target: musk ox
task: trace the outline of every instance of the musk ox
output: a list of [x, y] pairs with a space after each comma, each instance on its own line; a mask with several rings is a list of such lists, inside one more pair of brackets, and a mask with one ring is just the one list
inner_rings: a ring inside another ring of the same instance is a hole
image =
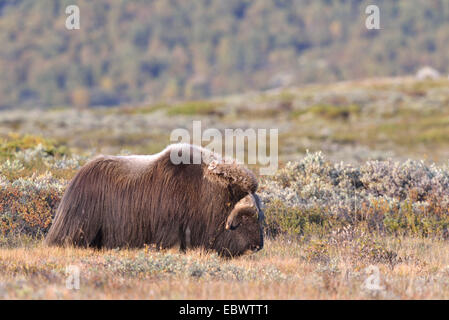
[[[64, 194], [51, 227], [44, 241], [49, 245], [70, 245], [101, 248], [143, 247], [145, 244], [154, 245], [158, 248], [168, 248], [179, 245], [182, 251], [191, 248], [201, 247], [217, 251], [220, 255], [229, 257], [241, 255], [249, 250], [256, 251], [263, 247], [262, 221], [264, 217], [259, 197], [255, 194], [258, 185], [256, 178], [252, 172], [236, 162], [223, 159], [219, 155], [201, 147], [185, 144], [175, 144], [169, 146], [158, 154], [149, 156], [99, 156], [83, 166], [71, 181]], [[189, 161], [175, 164], [171, 155], [188, 155]], [[195, 162], [194, 155], [201, 155], [200, 160]]]

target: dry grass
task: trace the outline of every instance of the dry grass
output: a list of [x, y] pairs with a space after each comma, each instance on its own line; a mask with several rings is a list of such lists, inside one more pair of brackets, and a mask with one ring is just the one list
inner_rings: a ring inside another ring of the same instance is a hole
[[[118, 250], [100, 251], [69, 248], [47, 248], [38, 243], [28, 246], [0, 249], [0, 298], [9, 299], [222, 299], [449, 299], [449, 245], [446, 241], [412, 238], [397, 238], [379, 239], [396, 257], [394, 261], [380, 259], [376, 262], [368, 256], [361, 255], [364, 249], [354, 250], [354, 245], [358, 240], [340, 238], [340, 243], [319, 239], [308, 241], [268, 240], [262, 252], [231, 260], [223, 260], [214, 255], [200, 251], [192, 251], [183, 256], [176, 251], [156, 252], [147, 249], [137, 250]], [[77, 265], [80, 269], [80, 290], [67, 289], [65, 284], [67, 276], [65, 270], [67, 265]], [[371, 265], [379, 267], [381, 290], [369, 290], [364, 286], [368, 276], [366, 269]]]

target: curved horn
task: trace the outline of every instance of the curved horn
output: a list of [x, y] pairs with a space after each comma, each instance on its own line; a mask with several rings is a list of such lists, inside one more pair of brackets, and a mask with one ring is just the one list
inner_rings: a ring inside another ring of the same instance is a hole
[[253, 193], [250, 194], [257, 209], [258, 213], [258, 219], [259, 221], [263, 221], [265, 217], [264, 214], [263, 210], [261, 208], [261, 203], [260, 199], [257, 194]]
[[255, 207], [258, 218], [259, 223], [264, 220], [264, 213], [261, 208], [261, 202], [259, 198], [256, 194], [250, 193], [251, 201], [251, 205], [249, 199], [243, 199], [237, 203], [227, 218], [225, 228], [228, 229], [232, 229], [232, 225], [234, 220], [238, 214], [247, 214], [250, 212], [254, 212]]
[[233, 221], [237, 215], [239, 211], [240, 208], [236, 207], [234, 207], [234, 208], [229, 215], [226, 221], [226, 223], [225, 227], [227, 230], [231, 229]]

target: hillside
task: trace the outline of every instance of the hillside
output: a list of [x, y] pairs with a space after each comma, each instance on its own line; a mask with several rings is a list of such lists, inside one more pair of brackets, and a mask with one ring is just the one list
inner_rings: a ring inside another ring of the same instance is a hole
[[120, 107], [98, 108], [91, 110], [74, 110], [70, 108], [53, 108], [49, 110], [34, 109], [24, 112], [20, 109], [0, 111], [0, 138], [29, 135], [45, 137], [54, 140], [57, 145], [65, 146], [82, 153], [102, 153], [111, 154], [125, 152], [148, 154], [158, 152], [170, 143], [170, 133], [177, 128], [185, 128], [191, 131], [194, 120], [200, 120], [202, 129], [217, 128], [223, 133], [226, 128], [273, 128], [279, 131], [279, 160], [283, 163], [294, 160], [305, 155], [307, 151], [323, 151], [331, 160], [358, 163], [371, 159], [384, 160], [388, 159], [403, 160], [410, 158], [417, 160], [425, 159], [444, 164], [449, 156], [449, 108], [449, 79], [419, 81], [412, 78], [388, 78], [343, 82], [321, 85], [312, 85], [241, 94], [203, 100], [145, 104], [133, 107]]
[[[222, 1], [198, 0], [185, 1], [177, 0], [132, 1], [126, 0], [107, 1], [63, 0], [2, 0], [0, 4], [0, 108], [68, 106], [83, 107], [102, 105], [136, 104], [183, 99], [194, 99], [286, 85], [354, 79], [378, 76], [392, 76], [412, 74], [420, 67], [428, 64], [447, 74], [449, 66], [448, 46], [449, 40], [449, 2], [443, 0], [421, 1], [373, 1], [283, 0], [261, 1], [238, 0]], [[81, 9], [81, 30], [71, 31], [65, 29], [65, 6], [76, 3]], [[377, 4], [381, 11], [381, 30], [366, 30], [365, 25], [365, 9], [368, 4]]]

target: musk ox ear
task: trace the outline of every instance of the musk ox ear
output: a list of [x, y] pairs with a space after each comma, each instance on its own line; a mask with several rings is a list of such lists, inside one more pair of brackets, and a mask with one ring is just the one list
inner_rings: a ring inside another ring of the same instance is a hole
[[225, 228], [229, 230], [229, 229], [233, 229], [239, 225], [242, 216], [243, 217], [244, 215], [257, 217], [260, 222], [265, 218], [263, 212], [260, 208], [260, 200], [256, 194], [250, 194], [239, 201], [229, 215], [226, 221]]
[[253, 193], [257, 190], [258, 184], [255, 175], [249, 170], [236, 162], [229, 163], [215, 160], [209, 163], [205, 171], [205, 176], [210, 180], [221, 185], [226, 188], [229, 188], [239, 200], [248, 194]]

